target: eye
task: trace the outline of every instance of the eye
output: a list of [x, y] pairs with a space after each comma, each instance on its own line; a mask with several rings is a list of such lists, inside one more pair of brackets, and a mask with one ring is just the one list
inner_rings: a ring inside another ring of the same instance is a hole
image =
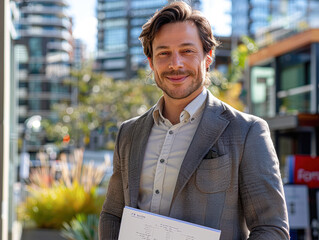
[[168, 52], [161, 52], [157, 55], [163, 56], [168, 55]]
[[182, 51], [185, 53], [191, 53], [195, 52], [191, 49], [186, 49]]

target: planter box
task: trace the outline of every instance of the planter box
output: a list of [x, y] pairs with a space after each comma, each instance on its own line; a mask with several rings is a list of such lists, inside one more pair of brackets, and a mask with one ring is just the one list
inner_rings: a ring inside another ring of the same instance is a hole
[[40, 229], [23, 229], [22, 233], [21, 240], [66, 240], [66, 238], [62, 237], [59, 230], [44, 229]]

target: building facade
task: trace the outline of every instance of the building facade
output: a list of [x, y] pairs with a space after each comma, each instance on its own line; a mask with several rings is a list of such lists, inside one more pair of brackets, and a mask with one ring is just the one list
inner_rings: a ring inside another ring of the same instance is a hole
[[[19, 131], [21, 135], [25, 129], [24, 122], [33, 116], [38, 115], [44, 118], [53, 119], [56, 117], [52, 111], [53, 104], [63, 101], [70, 101], [70, 87], [64, 85], [63, 81], [70, 73], [70, 68], [72, 61], [73, 40], [72, 35], [72, 22], [68, 12], [68, 4], [67, 0], [16, 0], [20, 13], [20, 18], [17, 24], [19, 36], [15, 43], [15, 56], [18, 62], [19, 76], [18, 74], [19, 90], [18, 94], [19, 96]], [[40, 138], [36, 138], [34, 143], [30, 144], [27, 150], [32, 152], [32, 146], [37, 152]]]
[[316, 18], [318, 14], [319, 6], [319, 2], [316, 0], [232, 0], [232, 34], [234, 37], [238, 37], [242, 35], [246, 35], [252, 37], [265, 27], [267, 27], [272, 23], [276, 23], [284, 21], [288, 24], [292, 20], [299, 18], [307, 19], [312, 23], [312, 18]]
[[249, 57], [250, 72], [249, 83], [249, 108], [251, 113], [264, 118], [268, 121], [269, 126], [272, 131], [275, 142], [277, 153], [280, 159], [283, 169], [286, 165], [285, 160], [288, 155], [304, 154], [315, 156], [319, 156], [319, 99], [318, 95], [319, 91], [319, 29], [309, 29], [272, 44], [260, 50]]
[[[147, 59], [143, 53], [143, 49], [138, 38], [142, 30], [142, 25], [158, 10], [169, 2], [166, 0], [98, 0], [97, 7], [98, 31], [98, 44], [96, 65], [97, 71], [104, 72], [112, 78], [125, 80], [134, 78], [140, 68], [145, 68], [147, 64]], [[185, 1], [196, 8], [200, 7], [200, 0], [194, 0], [192, 1]]]

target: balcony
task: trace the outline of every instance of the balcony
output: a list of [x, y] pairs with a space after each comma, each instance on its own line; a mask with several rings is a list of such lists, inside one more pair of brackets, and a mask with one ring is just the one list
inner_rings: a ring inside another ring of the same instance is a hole
[[72, 50], [72, 46], [67, 42], [50, 42], [47, 44], [47, 48], [49, 49], [62, 50], [60, 51], [71, 52]]
[[42, 37], [59, 38], [68, 41], [72, 39], [72, 35], [66, 30], [45, 30], [41, 28], [28, 28], [30, 29], [20, 31], [20, 36], [23, 37]]
[[53, 3], [57, 4], [61, 6], [69, 6], [68, 1], [66, 0], [28, 0], [29, 3]]
[[28, 89], [26, 88], [19, 88], [18, 91], [18, 96], [21, 100], [23, 98], [24, 99], [28, 97]]
[[21, 117], [26, 117], [28, 113], [28, 111], [27, 106], [19, 106], [18, 109], [18, 115]]
[[18, 76], [19, 81], [23, 81], [27, 80], [28, 72], [26, 69], [21, 69], [20, 71], [19, 69]]
[[32, 14], [32, 13], [44, 15], [49, 14], [53, 14], [58, 15], [62, 17], [69, 17], [70, 15], [69, 11], [64, 7], [55, 6], [53, 7], [49, 7], [38, 5], [36, 6], [30, 6], [22, 7], [20, 11], [23, 13]]
[[40, 17], [33, 16], [26, 18], [21, 18], [19, 22], [22, 25], [33, 25], [46, 26], [50, 25], [51, 26], [56, 26], [63, 27], [67, 29], [70, 29], [72, 26], [71, 22], [65, 19], [53, 18], [49, 19], [49, 18]]

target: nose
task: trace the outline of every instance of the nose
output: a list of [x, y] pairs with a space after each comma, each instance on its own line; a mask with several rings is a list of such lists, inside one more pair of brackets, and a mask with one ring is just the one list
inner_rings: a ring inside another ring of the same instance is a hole
[[183, 63], [182, 58], [178, 52], [173, 52], [171, 56], [171, 58], [169, 68], [175, 70], [177, 70], [183, 67]]

